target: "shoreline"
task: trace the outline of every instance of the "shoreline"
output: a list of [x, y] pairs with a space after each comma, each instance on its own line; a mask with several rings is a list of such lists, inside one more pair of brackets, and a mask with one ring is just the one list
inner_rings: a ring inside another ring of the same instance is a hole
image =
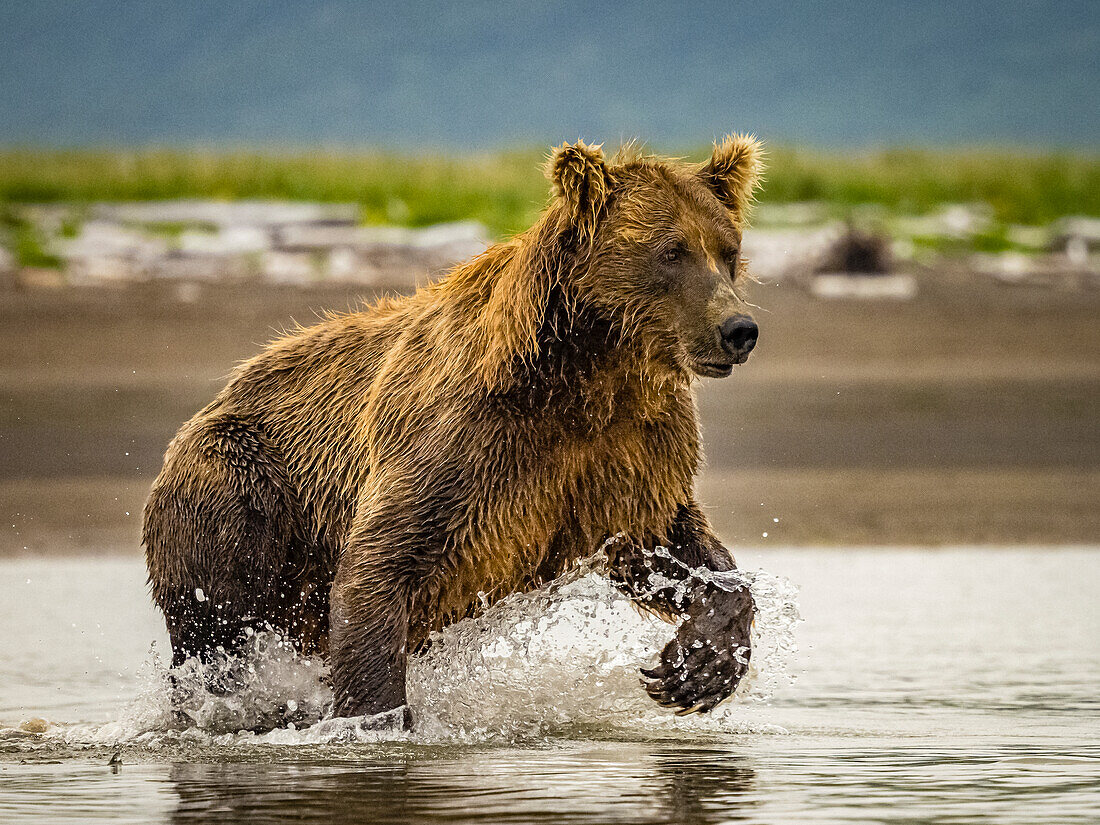
[[[702, 474], [697, 485], [701, 503], [720, 537], [733, 551], [799, 547], [823, 549], [906, 547], [937, 549], [949, 547], [1100, 546], [1100, 513], [1095, 506], [1100, 470], [976, 471], [971, 469], [895, 470], [841, 468], [829, 470], [760, 470]], [[0, 494], [8, 519], [0, 539], [0, 558], [81, 555], [140, 555], [141, 511], [150, 481], [112, 476], [72, 478], [0, 480]], [[873, 496], [859, 493], [873, 488]]]

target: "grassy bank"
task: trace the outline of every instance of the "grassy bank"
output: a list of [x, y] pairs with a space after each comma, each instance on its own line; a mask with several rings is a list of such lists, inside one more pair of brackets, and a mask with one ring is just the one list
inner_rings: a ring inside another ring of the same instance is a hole
[[[0, 203], [161, 199], [182, 197], [263, 198], [361, 203], [364, 221], [419, 225], [459, 219], [478, 219], [500, 234], [526, 227], [545, 203], [547, 184], [537, 171], [544, 155], [536, 150], [495, 154], [446, 157], [405, 156], [376, 152], [249, 152], [147, 149], [125, 150], [0, 150]], [[771, 151], [767, 184], [761, 200], [768, 203], [820, 200], [842, 207], [872, 202], [900, 212], [921, 213], [948, 202], [986, 201], [1002, 223], [1040, 224], [1068, 214], [1100, 215], [1100, 155], [979, 151], [896, 150], [850, 155], [777, 148]]]

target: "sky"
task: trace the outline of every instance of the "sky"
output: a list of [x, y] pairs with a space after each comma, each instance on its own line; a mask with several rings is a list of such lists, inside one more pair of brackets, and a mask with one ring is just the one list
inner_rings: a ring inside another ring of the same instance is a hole
[[479, 0], [457, 3], [288, 2], [284, 0], [216, 2], [0, 0], [0, 145], [329, 145], [411, 149], [487, 150], [583, 138], [614, 143], [634, 137], [662, 147], [697, 146], [731, 130], [756, 132], [769, 140], [830, 148], [894, 145], [984, 145], [1099, 148], [1100, 136], [1100, 0], [905, 2], [874, 0], [755, 2], [534, 3]]

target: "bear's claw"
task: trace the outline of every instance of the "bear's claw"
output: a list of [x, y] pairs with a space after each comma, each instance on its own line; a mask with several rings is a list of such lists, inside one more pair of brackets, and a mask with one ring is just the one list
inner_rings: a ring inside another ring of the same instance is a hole
[[749, 634], [755, 610], [751, 595], [746, 585], [730, 590], [716, 587], [710, 583], [703, 583], [676, 635], [661, 652], [659, 664], [653, 668], [641, 670], [646, 692], [661, 706], [675, 708], [678, 715], [709, 711], [733, 693], [748, 669], [751, 652]]

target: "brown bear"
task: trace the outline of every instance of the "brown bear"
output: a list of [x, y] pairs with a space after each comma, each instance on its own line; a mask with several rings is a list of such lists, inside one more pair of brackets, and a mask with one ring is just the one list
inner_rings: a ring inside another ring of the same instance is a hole
[[731, 694], [747, 669], [754, 604], [747, 587], [733, 574], [734, 560], [712, 531], [692, 492], [701, 455], [692, 383], [697, 376], [724, 377], [747, 358], [759, 335], [741, 294], [747, 271], [740, 249], [746, 214], [761, 175], [763, 149], [753, 136], [730, 136], [699, 166], [626, 151], [608, 163], [599, 148], [580, 142], [555, 149], [548, 167], [555, 197], [532, 228], [455, 268], [438, 284], [291, 332], [239, 367], [223, 391], [173, 438], [145, 509], [143, 535], [153, 597], [166, 616], [176, 663], [234, 648], [251, 628], [275, 626], [308, 651], [329, 656], [336, 715], [378, 714], [406, 705], [406, 658], [425, 644], [430, 633], [508, 594], [534, 588], [606, 545], [608, 574], [639, 604], [680, 625], [653, 669], [642, 671], [649, 695], [679, 712], [708, 711]]

